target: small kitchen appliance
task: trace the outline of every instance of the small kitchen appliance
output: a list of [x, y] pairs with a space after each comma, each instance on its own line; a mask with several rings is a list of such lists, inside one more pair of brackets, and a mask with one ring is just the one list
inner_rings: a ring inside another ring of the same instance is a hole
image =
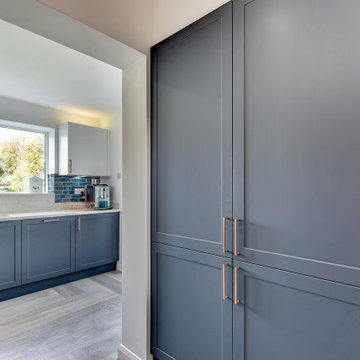
[[100, 184], [100, 179], [98, 178], [93, 178], [92, 180], [92, 184], [90, 185], [86, 185], [85, 188], [85, 201], [86, 203], [94, 205], [95, 201], [95, 186]]
[[94, 203], [95, 201], [95, 190], [93, 185], [86, 185], [85, 188], [85, 202], [88, 203]]
[[104, 209], [110, 209], [111, 207], [110, 194], [110, 187], [106, 184], [99, 184], [94, 186], [95, 202], [95, 209], [101, 210]]

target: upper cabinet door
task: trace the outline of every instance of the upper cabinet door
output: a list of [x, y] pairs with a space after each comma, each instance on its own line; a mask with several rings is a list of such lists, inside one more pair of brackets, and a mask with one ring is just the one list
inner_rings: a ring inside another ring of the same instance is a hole
[[59, 175], [88, 176], [109, 176], [109, 130], [94, 127], [71, 123], [65, 123], [60, 125], [59, 130]]
[[360, 100], [360, 44], [358, 40], [360, 4], [358, 0], [301, 0], [265, 0], [241, 1], [234, 1], [234, 217], [245, 221], [245, 227], [239, 226], [238, 239], [241, 255], [248, 260], [275, 267], [360, 286], [360, 228], [359, 224], [360, 204]]
[[[232, 218], [232, 4], [229, 3], [156, 46], [152, 50], [152, 240], [215, 254], [230, 255], [223, 251], [223, 218]], [[232, 230], [231, 221], [225, 221], [226, 251], [232, 251]]]

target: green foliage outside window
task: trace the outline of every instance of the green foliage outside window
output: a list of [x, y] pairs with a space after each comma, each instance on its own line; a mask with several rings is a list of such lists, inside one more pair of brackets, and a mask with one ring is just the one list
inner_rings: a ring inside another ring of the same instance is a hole
[[21, 136], [1, 142], [0, 145], [0, 191], [5, 192], [29, 192], [29, 178], [33, 176], [37, 176], [45, 180], [44, 178], [45, 156], [45, 135], [39, 134], [38, 136], [30, 138], [25, 136]]

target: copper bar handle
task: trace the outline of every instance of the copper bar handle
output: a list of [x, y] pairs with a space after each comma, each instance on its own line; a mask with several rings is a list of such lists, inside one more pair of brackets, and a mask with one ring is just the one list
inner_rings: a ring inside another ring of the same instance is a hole
[[72, 160], [69, 160], [69, 173], [72, 173]]
[[234, 304], [239, 304], [240, 302], [240, 300], [238, 298], [238, 272], [240, 268], [241, 267], [235, 267], [234, 270], [234, 278], [235, 286], [234, 293], [235, 291], [234, 298]]
[[57, 218], [54, 219], [45, 219], [44, 218], [43, 223], [47, 223], [58, 222], [61, 220]]
[[238, 250], [238, 241], [237, 237], [238, 233], [238, 225], [241, 220], [239, 219], [235, 219], [234, 222], [234, 255], [239, 257], [240, 253]]
[[229, 252], [226, 248], [226, 224], [227, 220], [229, 220], [231, 219], [227, 217], [223, 217], [223, 251], [224, 253], [228, 253]]
[[229, 299], [229, 298], [226, 294], [226, 270], [227, 266], [231, 266], [228, 264], [223, 264], [223, 270], [222, 268], [223, 272], [223, 300]]

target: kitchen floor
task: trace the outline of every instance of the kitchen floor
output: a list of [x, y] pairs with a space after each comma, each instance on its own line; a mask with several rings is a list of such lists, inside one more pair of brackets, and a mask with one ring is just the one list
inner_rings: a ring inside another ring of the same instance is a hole
[[121, 272], [113, 271], [28, 295], [0, 303], [0, 360], [117, 360], [117, 350], [121, 342], [121, 313], [122, 293]]

